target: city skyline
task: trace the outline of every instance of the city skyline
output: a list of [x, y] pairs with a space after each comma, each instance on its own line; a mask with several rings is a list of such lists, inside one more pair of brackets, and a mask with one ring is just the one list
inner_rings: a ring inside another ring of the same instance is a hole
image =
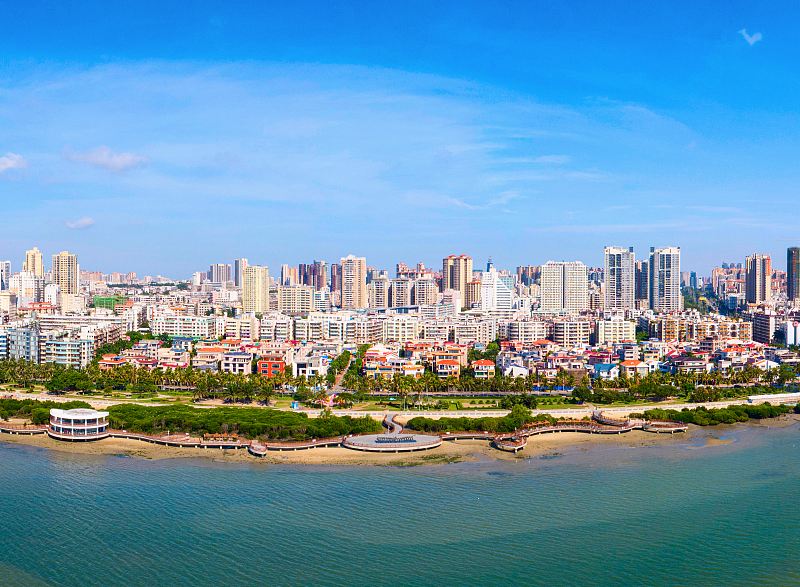
[[[705, 7], [518, 6], [506, 9], [470, 3], [438, 7], [372, 5], [355, 19], [352, 9], [303, 5], [271, 8], [199, 5], [188, 23], [149, 22], [147, 43], [138, 34], [145, 21], [122, 6], [99, 14], [99, 4], [40, 10], [35, 2], [9, 6], [0, 27], [0, 72], [0, 193], [7, 208], [1, 257], [16, 259], [37, 240], [42, 251], [79, 250], [85, 266], [187, 276], [201, 263], [247, 257], [272, 267], [322, 256], [331, 261], [352, 253], [366, 256], [372, 265], [390, 267], [397, 259], [422, 259], [433, 266], [442, 255], [462, 251], [505, 267], [575, 258], [600, 267], [603, 246], [681, 246], [684, 266], [705, 273], [721, 261], [743, 259], [755, 250], [771, 254], [780, 268], [791, 237], [775, 229], [798, 221], [793, 203], [800, 121], [790, 111], [798, 80], [792, 67], [798, 52], [788, 16], [735, 7], [720, 14]], [[158, 8], [168, 14], [178, 8], [168, 3]]]
[[[187, 275], [171, 275], [156, 271], [133, 271], [127, 268], [102, 268], [81, 266], [81, 272], [110, 274], [114, 273], [167, 278], [191, 282], [197, 274], [208, 275], [209, 281], [219, 283], [229, 281], [238, 287], [237, 263], [242, 263], [244, 269], [250, 263], [268, 268], [273, 267], [277, 281], [282, 283], [286, 281], [285, 271], [292, 271], [292, 283], [302, 283], [304, 278], [314, 282], [330, 285], [331, 270], [347, 257], [356, 255], [352, 251], [340, 258], [327, 259], [322, 256], [315, 257], [313, 263], [321, 265], [324, 277], [320, 283], [310, 259], [301, 259], [294, 263], [279, 262], [274, 264], [254, 263], [245, 257], [199, 261]], [[383, 265], [373, 263], [370, 256], [360, 255], [366, 262], [366, 269], [387, 272], [388, 277], [395, 277], [401, 266], [407, 270], [421, 262], [426, 271], [436, 274], [446, 280], [441, 262], [464, 257], [469, 261], [468, 274], [484, 272], [484, 261], [464, 252], [429, 261], [405, 259], [394, 259]], [[588, 268], [602, 270], [608, 267], [608, 250], [624, 251], [633, 255], [637, 264], [642, 261], [647, 263], [653, 246], [640, 250], [628, 246], [606, 245], [601, 251], [599, 263], [586, 262], [584, 258], [570, 259], [549, 258], [538, 263], [527, 263], [512, 265], [496, 264], [492, 255], [486, 257], [486, 268], [493, 266], [506, 271], [514, 271], [526, 268], [539, 268], [548, 263], [582, 263]], [[746, 266], [749, 258], [753, 256], [769, 258], [771, 270], [786, 272], [789, 267], [789, 254], [800, 247], [788, 247], [774, 256], [771, 252], [751, 251], [742, 259], [720, 259], [706, 271], [685, 266], [682, 246], [670, 246], [654, 248], [675, 248], [681, 252], [681, 274], [693, 273], [708, 278], [715, 269], [730, 265]], [[4, 258], [0, 254], [0, 261], [9, 267], [9, 275], [27, 271], [26, 266], [32, 253], [38, 255], [38, 265], [34, 273], [41, 278], [45, 272], [52, 273], [53, 264], [42, 263], [43, 252], [36, 245], [22, 253], [22, 261], [17, 261], [13, 256]], [[59, 252], [82, 256], [80, 252], [63, 250]], [[54, 251], [53, 260], [58, 255]], [[456, 289], [467, 286], [465, 283]], [[300, 275], [305, 271], [304, 277]]]

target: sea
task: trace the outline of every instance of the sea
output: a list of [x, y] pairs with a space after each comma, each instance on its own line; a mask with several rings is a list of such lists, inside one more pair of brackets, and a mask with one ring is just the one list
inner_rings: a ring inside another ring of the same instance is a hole
[[148, 460], [121, 456], [77, 455], [0, 441], [0, 585], [26, 586], [283, 585], [454, 585], [800, 585], [800, 424], [776, 427], [741, 425], [710, 429], [652, 446], [597, 445], [568, 447], [547, 454], [502, 461], [494, 459], [426, 466], [307, 466], [217, 463], [203, 459]]

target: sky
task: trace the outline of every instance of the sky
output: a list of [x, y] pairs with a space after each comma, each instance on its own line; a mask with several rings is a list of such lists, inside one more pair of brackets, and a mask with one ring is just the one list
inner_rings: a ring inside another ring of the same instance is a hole
[[798, 3], [714, 2], [320, 2], [7, 2], [0, 0], [0, 257], [19, 270], [24, 251], [35, 244], [48, 255], [66, 249], [77, 253], [83, 269], [185, 277], [212, 264], [244, 257], [278, 271], [281, 265], [359, 254], [372, 266], [392, 269], [397, 261], [440, 266], [443, 255], [468, 253], [480, 267], [490, 255], [499, 267], [577, 259], [599, 266], [605, 245], [633, 246], [643, 259], [651, 246], [681, 246], [683, 269], [705, 273], [723, 261], [742, 262], [752, 251], [770, 253], [777, 268], [785, 265], [785, 247], [800, 244], [798, 193], [800, 141], [800, 44], [796, 43], [800, 12]]

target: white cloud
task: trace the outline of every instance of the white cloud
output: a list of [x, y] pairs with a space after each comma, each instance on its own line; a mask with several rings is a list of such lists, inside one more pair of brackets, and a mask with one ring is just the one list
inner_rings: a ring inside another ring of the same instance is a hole
[[90, 217], [82, 217], [75, 220], [65, 222], [67, 228], [76, 230], [80, 230], [88, 228], [95, 224], [95, 220]]
[[746, 32], [748, 31], [744, 28], [738, 31], [739, 33], [750, 46], [754, 45], [758, 42], [762, 40], [763, 37], [761, 32], [757, 32], [751, 35]]
[[6, 155], [0, 156], [0, 174], [1, 174], [9, 170], [23, 168], [27, 166], [27, 162], [24, 157], [18, 154], [9, 152]]
[[534, 158], [533, 163], [544, 164], [561, 165], [569, 163], [571, 161], [571, 157], [564, 155], [543, 155]]
[[101, 146], [93, 150], [81, 153], [68, 153], [67, 158], [74, 161], [78, 161], [114, 172], [121, 172], [144, 165], [147, 161], [146, 157], [132, 153], [126, 152], [115, 152], [106, 146]]

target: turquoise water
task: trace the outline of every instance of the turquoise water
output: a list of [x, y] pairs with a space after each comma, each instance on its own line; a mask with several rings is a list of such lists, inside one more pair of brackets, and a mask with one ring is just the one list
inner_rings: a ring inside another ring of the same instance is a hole
[[506, 462], [482, 462], [406, 468], [362, 467], [306, 467], [218, 464], [196, 460], [151, 461], [129, 458], [73, 455], [0, 442], [0, 585], [512, 585], [799, 585], [800, 426], [787, 428], [768, 429], [740, 426], [701, 434], [725, 434], [730, 444], [709, 447], [700, 436], [652, 447], [601, 446], [589, 449], [567, 449], [561, 456]]

